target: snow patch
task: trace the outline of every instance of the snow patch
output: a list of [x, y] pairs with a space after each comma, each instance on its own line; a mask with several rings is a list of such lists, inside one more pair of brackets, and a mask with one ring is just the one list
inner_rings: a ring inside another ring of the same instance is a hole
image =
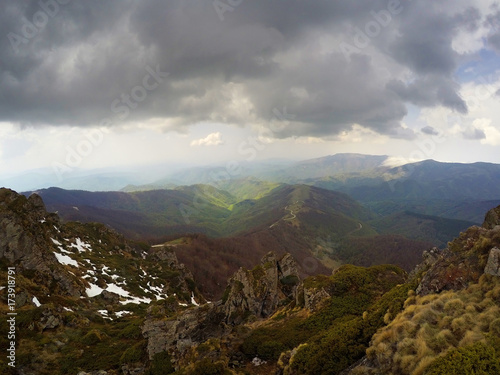
[[102, 318], [113, 320], [112, 318], [108, 316], [108, 310], [97, 310], [97, 312], [101, 314], [104, 317]]
[[102, 293], [103, 289], [96, 285], [92, 283], [89, 283], [90, 286], [91, 287], [86, 289], [86, 293], [88, 297], [93, 297], [98, 295]]
[[120, 303], [126, 305], [124, 304], [132, 303], [137, 304], [144, 303], [148, 304], [151, 303], [151, 299], [147, 298], [143, 298], [131, 296], [130, 298], [124, 301], [120, 301]]
[[77, 262], [68, 256], [55, 252], [54, 253], [59, 263], [63, 264], [64, 265], [69, 265], [74, 266], [78, 268], [79, 266]]
[[70, 312], [74, 312], [71, 308], [63, 307], [64, 310]]
[[66, 250], [61, 246], [58, 246], [59, 251], [66, 254], [70, 254], [72, 253]]
[[125, 315], [132, 314], [132, 312], [130, 311], [125, 310], [121, 311], [115, 312], [115, 315], [119, 318]]
[[70, 247], [74, 247], [75, 248], [81, 253], [88, 251], [92, 251], [91, 245], [82, 241], [80, 238], [76, 238], [76, 242], [75, 244], [71, 244]]
[[54, 244], [58, 246], [62, 246], [62, 243], [61, 243], [55, 239], [51, 238], [51, 240]]
[[117, 284], [111, 283], [110, 285], [109, 283], [106, 289], [107, 291], [115, 293], [123, 297], [129, 297], [130, 295], [130, 293], [119, 286]]
[[194, 298], [194, 293], [192, 292], [191, 300], [191, 304], [196, 305], [194, 306], [199, 306], [199, 305]]
[[40, 307], [41, 305], [41, 304], [37, 298], [38, 297], [33, 296], [32, 301], [34, 303], [36, 307]]

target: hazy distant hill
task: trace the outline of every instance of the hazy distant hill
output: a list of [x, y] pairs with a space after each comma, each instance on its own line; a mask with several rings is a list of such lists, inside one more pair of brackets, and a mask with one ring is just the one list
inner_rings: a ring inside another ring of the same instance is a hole
[[[484, 201], [489, 200], [500, 199], [500, 191], [498, 187], [500, 183], [500, 165], [485, 163], [464, 164], [452, 163], [444, 163], [428, 160], [418, 163], [409, 164], [389, 170], [382, 176], [388, 181], [374, 186], [346, 186], [340, 190], [344, 191], [356, 199], [363, 201], [376, 201], [396, 199], [443, 199]], [[316, 185], [327, 188], [326, 184], [318, 182]]]
[[[215, 236], [225, 236], [249, 231], [255, 228], [266, 228], [282, 220], [292, 222], [300, 220], [295, 217], [307, 218], [305, 226], [317, 226], [317, 230], [331, 229], [333, 233], [356, 229], [359, 221], [371, 219], [369, 211], [344, 194], [305, 185], [291, 185], [257, 184], [252, 180], [247, 184], [242, 184], [237, 190], [233, 185], [232, 189], [242, 196], [263, 195], [256, 199], [246, 199], [240, 200], [228, 192], [208, 185], [198, 185], [177, 187], [171, 190], [142, 191], [129, 193], [121, 192], [101, 192], [69, 191], [56, 188], [45, 189], [36, 191], [44, 200], [49, 209], [56, 211], [65, 219], [88, 221], [101, 221], [107, 223], [122, 232], [137, 238], [192, 232], [206, 233]], [[141, 221], [138, 230], [136, 220]], [[257, 185], [257, 190], [251, 189]]]
[[385, 171], [391, 169], [383, 164], [388, 160], [388, 156], [369, 155], [344, 153], [332, 155], [319, 158], [306, 160], [292, 164], [292, 165], [267, 176], [272, 179], [277, 179], [285, 181], [294, 182], [311, 179], [315, 179], [333, 176], [341, 180], [346, 178], [373, 177]]
[[[269, 181], [275, 183], [304, 184], [320, 187], [324, 189], [343, 192], [372, 208], [379, 214], [394, 213], [409, 210], [421, 213], [452, 218], [480, 223], [485, 212], [500, 203], [500, 165], [489, 163], [444, 163], [431, 160], [391, 167], [389, 157], [381, 155], [338, 154], [292, 163], [246, 163], [237, 176], [231, 176], [223, 166], [190, 169], [165, 177], [148, 187], [165, 187], [173, 183], [180, 185], [184, 184], [207, 183], [239, 196], [237, 192], [230, 189], [231, 186], [248, 186], [248, 181], [254, 180]], [[134, 188], [140, 190], [145, 188], [140, 186]], [[239, 184], [246, 179], [246, 184]], [[417, 201], [423, 203], [418, 206]]]

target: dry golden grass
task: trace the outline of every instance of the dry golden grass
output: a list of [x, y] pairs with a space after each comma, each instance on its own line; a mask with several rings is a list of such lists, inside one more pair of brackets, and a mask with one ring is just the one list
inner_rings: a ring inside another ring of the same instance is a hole
[[484, 335], [480, 332], [477, 330], [470, 330], [466, 331], [461, 341], [459, 342], [458, 347], [466, 346], [477, 342], [480, 341], [484, 340]]
[[421, 375], [425, 373], [425, 371], [430, 364], [434, 361], [435, 357], [434, 355], [430, 355], [422, 358], [419, 361], [414, 367], [414, 369], [411, 373], [411, 375]]
[[425, 374], [425, 370], [436, 358], [444, 355], [451, 349], [485, 341], [485, 336], [489, 334], [500, 336], [500, 279], [488, 276], [482, 276], [478, 284], [472, 285], [465, 290], [457, 292], [451, 291], [419, 297], [410, 292], [404, 306], [404, 310], [394, 318], [390, 324], [377, 332], [373, 337], [371, 347], [366, 351], [369, 358], [378, 362], [381, 366], [374, 374], [389, 374], [418, 375]]

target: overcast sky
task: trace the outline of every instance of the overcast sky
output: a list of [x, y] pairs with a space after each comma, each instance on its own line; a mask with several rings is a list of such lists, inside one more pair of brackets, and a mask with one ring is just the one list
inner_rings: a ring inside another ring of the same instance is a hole
[[466, 162], [479, 161], [500, 162], [500, 6], [489, 0], [338, 1], [328, 0], [82, 0], [0, 1], [0, 173], [5, 176], [22, 171], [45, 167], [64, 172], [76, 168], [91, 168], [160, 163], [206, 164], [219, 162], [273, 158], [305, 159], [343, 152], [391, 155], [402, 162], [423, 159]]

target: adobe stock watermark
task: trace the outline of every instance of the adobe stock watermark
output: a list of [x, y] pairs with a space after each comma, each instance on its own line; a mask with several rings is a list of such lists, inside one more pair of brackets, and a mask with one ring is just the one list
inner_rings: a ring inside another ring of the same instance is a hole
[[17, 312], [15, 312], [16, 306], [16, 271], [15, 267], [8, 267], [7, 272], [8, 277], [7, 284], [7, 304], [8, 308], [7, 317], [7, 321], [8, 329], [6, 339], [7, 337], [7, 346], [8, 344], [7, 352], [8, 366], [12, 367], [16, 367], [16, 320]]
[[[262, 142], [262, 138], [271, 136], [283, 130], [296, 116], [288, 113], [286, 105], [282, 110], [276, 108], [272, 109], [273, 117], [268, 129], [261, 128], [256, 136], [249, 136], [237, 146], [237, 151], [240, 156], [246, 156], [245, 162], [249, 162], [254, 161], [259, 152], [263, 151], [266, 147], [265, 142]], [[210, 180], [207, 185], [217, 188], [221, 188], [221, 184], [242, 175], [242, 166], [240, 161], [232, 160], [227, 162], [225, 166], [218, 171], [212, 171], [209, 176]], [[191, 223], [190, 217], [200, 213], [200, 211], [208, 207], [209, 203], [207, 188], [203, 188], [201, 192], [197, 192], [193, 199], [192, 205], [180, 204], [178, 207], [186, 225]]]
[[42, 0], [38, 2], [39, 10], [34, 13], [30, 20], [23, 16], [21, 19], [22, 21], [22, 25], [19, 33], [10, 32], [6, 35], [15, 53], [19, 53], [20, 51], [19, 47], [28, 45], [31, 41], [45, 29], [50, 20], [57, 16], [61, 10], [61, 6], [66, 6], [74, 0]]
[[224, 14], [228, 12], [233, 12], [236, 8], [242, 4], [244, 0], [213, 0], [212, 4], [218, 16], [221, 21], [224, 21]]
[[110, 112], [114, 114], [114, 118], [110, 116], [102, 119], [99, 123], [99, 127], [91, 130], [87, 132], [82, 140], [73, 146], [66, 146], [66, 155], [64, 163], [57, 161], [52, 162], [52, 168], [58, 179], [61, 183], [64, 174], [69, 172], [81, 165], [84, 159], [90, 155], [93, 151], [103, 143], [105, 137], [103, 129], [110, 127], [117, 122], [126, 120], [134, 109], [138, 108], [140, 104], [146, 100], [149, 94], [158, 88], [160, 84], [164, 82], [169, 75], [169, 73], [161, 71], [158, 64], [154, 69], [149, 66], [145, 66], [146, 73], [143, 78], [140, 85], [134, 86], [129, 92], [120, 94], [120, 97], [113, 100], [110, 106]]
[[370, 14], [372, 19], [366, 22], [363, 28], [355, 27], [354, 30], [354, 35], [351, 43], [346, 42], [344, 41], [339, 44], [339, 48], [347, 61], [349, 61], [351, 54], [356, 53], [360, 53], [362, 49], [367, 48], [370, 44], [372, 39], [378, 37], [385, 28], [393, 21], [393, 17], [398, 15], [403, 12], [404, 8], [400, 0], [389, 0], [386, 8], [378, 11], [371, 10]]

